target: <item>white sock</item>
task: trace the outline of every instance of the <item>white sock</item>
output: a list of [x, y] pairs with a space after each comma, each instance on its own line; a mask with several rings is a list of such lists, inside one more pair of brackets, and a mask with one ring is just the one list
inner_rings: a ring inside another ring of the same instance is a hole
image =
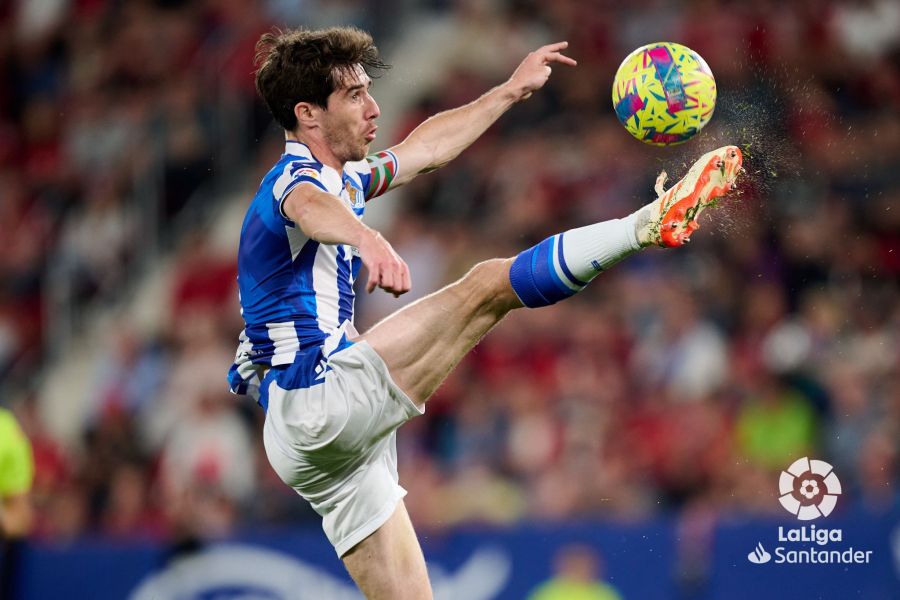
[[600, 222], [595, 224], [570, 230], [562, 235], [563, 253], [566, 265], [573, 275], [580, 280], [586, 282], [591, 280], [598, 274], [639, 250], [641, 246], [636, 236], [636, 220], [638, 212], [623, 218]]
[[597, 275], [641, 248], [636, 235], [637, 214], [625, 218], [607, 221], [557, 234], [522, 252], [515, 258], [510, 270], [510, 284], [520, 300], [527, 307], [534, 308], [550, 305], [569, 297], [581, 290]]

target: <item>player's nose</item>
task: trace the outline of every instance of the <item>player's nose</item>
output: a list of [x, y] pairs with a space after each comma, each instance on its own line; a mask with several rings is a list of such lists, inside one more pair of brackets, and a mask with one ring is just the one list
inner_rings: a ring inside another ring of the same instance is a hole
[[377, 103], [374, 99], [370, 97], [370, 103], [369, 110], [367, 116], [370, 119], [374, 119], [380, 116], [380, 109]]

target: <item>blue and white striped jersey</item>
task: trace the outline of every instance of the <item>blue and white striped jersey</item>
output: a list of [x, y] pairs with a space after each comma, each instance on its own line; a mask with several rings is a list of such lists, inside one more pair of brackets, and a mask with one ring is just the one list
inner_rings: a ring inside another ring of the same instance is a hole
[[320, 361], [323, 342], [346, 322], [352, 324], [354, 311], [354, 283], [361, 265], [357, 250], [351, 246], [322, 244], [309, 238], [283, 212], [283, 202], [294, 188], [303, 183], [312, 184], [345, 202], [360, 219], [363, 215], [366, 201], [386, 191], [397, 170], [396, 156], [387, 150], [362, 161], [347, 163], [341, 173], [317, 161], [305, 144], [289, 140], [279, 162], [267, 173], [249, 207], [242, 226], [238, 256], [238, 280], [242, 315], [245, 323], [234, 363], [228, 373], [231, 392], [257, 397], [260, 371], [269, 366], [289, 365], [301, 361], [310, 363], [308, 386], [315, 382], [313, 370]]

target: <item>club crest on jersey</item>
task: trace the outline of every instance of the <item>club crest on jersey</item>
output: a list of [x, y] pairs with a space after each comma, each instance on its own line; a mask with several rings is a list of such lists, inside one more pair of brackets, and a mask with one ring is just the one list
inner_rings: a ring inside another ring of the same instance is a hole
[[364, 205], [364, 200], [360, 191], [351, 184], [350, 180], [344, 180], [344, 188], [347, 194], [352, 207], [358, 208]]

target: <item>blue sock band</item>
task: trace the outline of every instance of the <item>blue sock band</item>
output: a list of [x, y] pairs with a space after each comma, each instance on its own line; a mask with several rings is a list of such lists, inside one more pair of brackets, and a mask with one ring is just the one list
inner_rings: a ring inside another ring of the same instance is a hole
[[573, 295], [582, 289], [586, 284], [574, 278], [564, 261], [562, 249], [562, 233], [543, 241], [531, 248], [520, 253], [515, 259], [510, 271], [510, 282], [515, 292], [524, 305], [530, 308], [534, 308], [551, 305]]

